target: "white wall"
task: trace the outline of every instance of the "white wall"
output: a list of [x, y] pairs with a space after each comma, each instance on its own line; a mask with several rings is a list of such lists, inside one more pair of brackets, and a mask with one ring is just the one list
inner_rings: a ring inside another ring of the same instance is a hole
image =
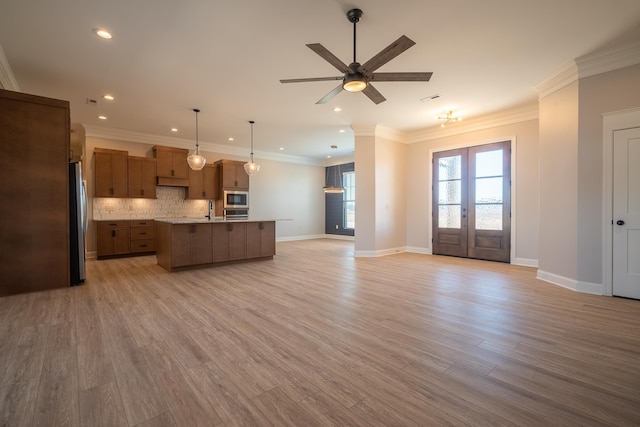
[[431, 153], [461, 147], [515, 139], [516, 158], [513, 167], [515, 171], [515, 182], [512, 189], [512, 211], [515, 216], [515, 226], [512, 230], [516, 237], [513, 263], [537, 266], [538, 258], [538, 196], [539, 192], [538, 147], [538, 120], [528, 120], [522, 122], [449, 136], [434, 138], [408, 145], [407, 150], [406, 178], [407, 210], [407, 247], [414, 252], [431, 253], [431, 213], [430, 208], [431, 186]]
[[354, 248], [356, 252], [374, 251], [376, 246], [376, 228], [375, 207], [376, 203], [375, 148], [375, 136], [366, 135], [362, 136], [356, 134], [355, 141], [355, 163], [356, 183], [356, 218], [355, 241]]

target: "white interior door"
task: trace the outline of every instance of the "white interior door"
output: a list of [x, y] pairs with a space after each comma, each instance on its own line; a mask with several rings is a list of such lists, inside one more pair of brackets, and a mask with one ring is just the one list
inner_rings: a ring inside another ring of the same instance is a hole
[[632, 298], [640, 299], [640, 127], [614, 131], [613, 156], [613, 295]]

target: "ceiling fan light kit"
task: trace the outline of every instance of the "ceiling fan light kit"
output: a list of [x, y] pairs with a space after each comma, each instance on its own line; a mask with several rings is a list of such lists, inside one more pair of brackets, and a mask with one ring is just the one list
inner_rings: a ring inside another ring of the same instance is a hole
[[327, 102], [343, 90], [351, 92], [363, 92], [370, 100], [376, 104], [386, 101], [383, 95], [371, 85], [371, 81], [401, 82], [416, 81], [423, 81], [428, 82], [432, 76], [432, 72], [409, 72], [375, 73], [377, 69], [384, 65], [415, 44], [412, 40], [403, 35], [368, 61], [363, 64], [358, 63], [356, 59], [356, 25], [360, 20], [363, 14], [361, 9], [352, 9], [347, 12], [347, 18], [353, 25], [353, 62], [348, 66], [322, 45], [318, 43], [305, 45], [344, 74], [343, 76], [288, 79], [279, 80], [283, 83], [292, 83], [322, 81], [342, 80], [342, 83], [318, 101], [315, 104], [323, 104]]

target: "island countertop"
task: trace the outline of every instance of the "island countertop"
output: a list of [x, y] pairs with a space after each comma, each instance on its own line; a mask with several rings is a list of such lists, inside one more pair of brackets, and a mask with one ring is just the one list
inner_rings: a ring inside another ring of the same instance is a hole
[[171, 224], [189, 224], [212, 223], [232, 223], [266, 222], [285, 221], [292, 220], [283, 218], [279, 219], [250, 218], [227, 218], [218, 216], [210, 219], [205, 217], [158, 217], [153, 219], [158, 222], [163, 222]]

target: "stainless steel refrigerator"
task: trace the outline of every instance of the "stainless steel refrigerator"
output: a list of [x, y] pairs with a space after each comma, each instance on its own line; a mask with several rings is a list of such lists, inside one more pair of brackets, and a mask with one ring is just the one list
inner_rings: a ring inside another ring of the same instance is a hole
[[87, 199], [86, 187], [82, 177], [81, 162], [69, 163], [69, 187], [70, 241], [70, 285], [75, 286], [84, 282], [86, 277], [85, 272], [85, 236], [87, 229], [88, 222], [87, 211], [88, 206]]

